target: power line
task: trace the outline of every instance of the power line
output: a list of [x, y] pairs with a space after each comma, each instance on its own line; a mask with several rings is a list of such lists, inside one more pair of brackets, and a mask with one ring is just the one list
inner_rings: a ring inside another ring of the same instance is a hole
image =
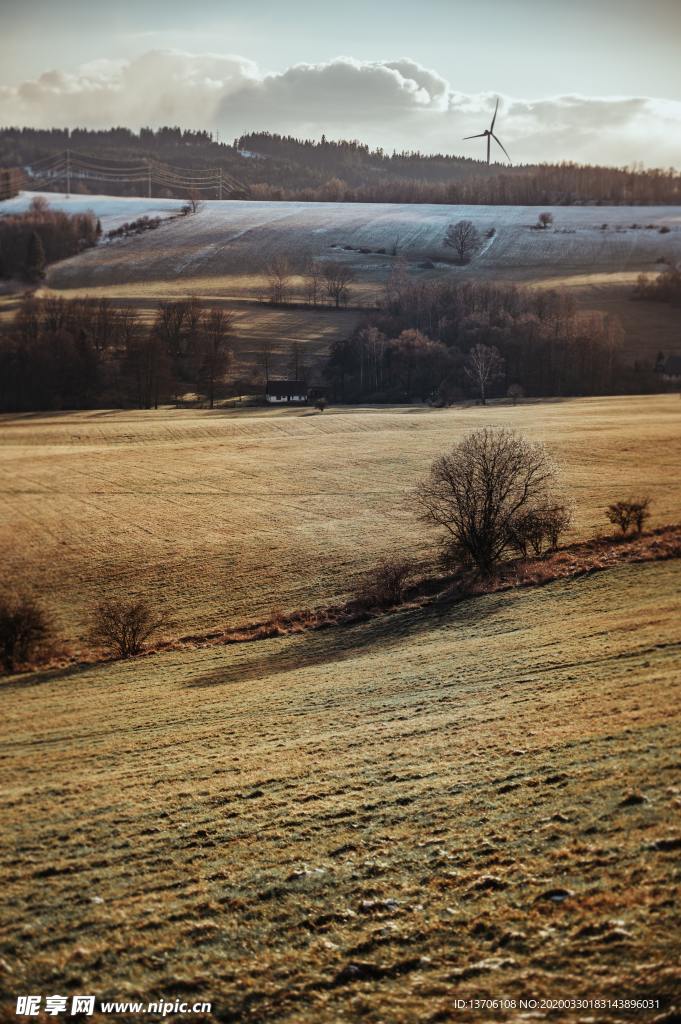
[[140, 163], [116, 161], [111, 158], [74, 152], [68, 149], [33, 162], [23, 168], [27, 190], [40, 190], [47, 186], [54, 186], [56, 181], [65, 180], [66, 193], [70, 195], [74, 181], [100, 182], [142, 186], [150, 198], [154, 186], [161, 188], [184, 192], [214, 193], [218, 199], [248, 192], [246, 187], [234, 177], [226, 173], [221, 167], [195, 169], [172, 165], [146, 157]]

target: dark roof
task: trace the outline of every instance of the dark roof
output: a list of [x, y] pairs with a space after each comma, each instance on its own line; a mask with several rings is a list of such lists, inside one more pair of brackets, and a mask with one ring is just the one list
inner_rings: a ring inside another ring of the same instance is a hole
[[304, 381], [296, 380], [283, 380], [279, 381], [269, 381], [266, 386], [266, 394], [280, 397], [283, 396], [307, 394], [308, 388]]

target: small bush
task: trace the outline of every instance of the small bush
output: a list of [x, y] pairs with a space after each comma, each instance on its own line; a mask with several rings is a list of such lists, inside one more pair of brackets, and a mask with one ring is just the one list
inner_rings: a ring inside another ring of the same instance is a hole
[[52, 630], [48, 616], [40, 604], [29, 595], [15, 594], [0, 597], [0, 659], [3, 669], [7, 672], [13, 672], [21, 665], [28, 665], [34, 660], [50, 636]]
[[659, 234], [664, 234], [669, 233], [671, 229], [667, 226], [666, 225], [662, 225], [659, 229]]
[[377, 607], [381, 608], [399, 604], [403, 598], [407, 586], [414, 570], [413, 564], [409, 559], [401, 558], [386, 558], [367, 574], [360, 586], [357, 590], [355, 596], [356, 601], [366, 607]]
[[142, 599], [124, 599], [103, 600], [96, 605], [93, 611], [93, 622], [90, 634], [91, 640], [111, 651], [120, 658], [127, 658], [140, 653], [144, 648], [145, 642], [165, 623], [165, 614]]
[[318, 399], [315, 403], [315, 407], [319, 412], [323, 413], [327, 405], [326, 401], [323, 397]]
[[650, 497], [644, 497], [639, 499], [620, 500], [608, 506], [605, 513], [608, 520], [620, 529], [623, 536], [630, 531], [640, 534], [646, 521], [650, 518], [649, 508], [650, 504]]
[[565, 505], [556, 505], [551, 507], [530, 510], [516, 517], [510, 525], [510, 545], [522, 558], [527, 558], [530, 552], [538, 557], [546, 550], [552, 550], [557, 547], [560, 537], [567, 529], [571, 520], [570, 512]]

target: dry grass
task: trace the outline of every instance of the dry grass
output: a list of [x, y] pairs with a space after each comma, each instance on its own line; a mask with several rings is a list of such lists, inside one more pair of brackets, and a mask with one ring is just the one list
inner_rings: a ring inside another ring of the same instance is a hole
[[[4, 727], [1, 869], [8, 917], [0, 945], [9, 1020], [16, 992], [96, 993], [99, 998], [200, 998], [214, 1002], [213, 1020], [329, 1024], [345, 1021], [387, 1022], [526, 1020], [519, 1012], [459, 1011], [454, 998], [501, 997], [672, 998], [680, 980], [670, 875], [678, 833], [681, 792], [678, 728], [680, 565], [668, 562], [630, 566], [533, 590], [486, 596], [456, 607], [402, 612], [359, 626], [226, 648], [173, 652], [140, 661], [8, 681], [0, 689]], [[537, 1015], [532, 1019], [621, 1021], [632, 1016], [607, 1010]]]
[[615, 398], [444, 410], [422, 408], [329, 410], [321, 416], [308, 409], [233, 414], [207, 411], [105, 412], [4, 417], [0, 421], [0, 550], [6, 578], [31, 582], [60, 620], [61, 631], [76, 649], [86, 632], [88, 608], [102, 596], [125, 594], [165, 601], [171, 616], [170, 636], [270, 617], [273, 607], [288, 611], [345, 600], [361, 574], [383, 557], [410, 548], [416, 557], [427, 557], [434, 538], [402, 508], [403, 497], [433, 457], [472, 428], [487, 422], [510, 425], [546, 442], [561, 463], [577, 507], [572, 539], [587, 537], [607, 526], [602, 509], [614, 498], [644, 491], [653, 497], [653, 527], [678, 520], [681, 490], [677, 469], [681, 455], [681, 402], [672, 395], [646, 398]]

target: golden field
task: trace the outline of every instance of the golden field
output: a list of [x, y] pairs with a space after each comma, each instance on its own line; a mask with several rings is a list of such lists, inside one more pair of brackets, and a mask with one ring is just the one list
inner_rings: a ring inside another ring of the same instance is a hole
[[602, 511], [610, 500], [646, 492], [653, 498], [653, 526], [680, 521], [681, 405], [677, 395], [586, 399], [436, 410], [425, 407], [329, 409], [321, 415], [312, 409], [219, 411], [185, 410], [90, 412], [5, 416], [0, 419], [0, 550], [7, 580], [32, 585], [57, 616], [61, 632], [77, 651], [85, 633], [90, 606], [103, 594], [131, 593], [163, 600], [171, 614], [171, 634], [236, 624], [287, 610], [328, 603], [347, 595], [361, 574], [387, 553], [410, 550], [419, 558], [430, 557], [435, 539], [405, 508], [405, 497], [433, 458], [473, 428], [488, 423], [508, 425], [546, 443], [557, 462], [576, 510], [572, 538], [584, 538], [609, 528]]
[[[529, 1020], [670, 1021], [681, 981], [672, 881], [681, 799], [681, 762], [678, 749], [681, 589], [679, 562], [636, 565], [527, 591], [481, 597], [456, 606], [401, 611], [359, 626], [224, 648], [188, 651], [8, 680], [0, 688], [4, 729], [1, 861], [7, 919], [0, 940], [0, 965], [7, 1020], [13, 1020], [16, 992], [92, 993], [103, 999], [197, 999], [214, 1004], [202, 1021], [312, 1024]], [[542, 1010], [541, 999], [660, 999], [659, 1009]], [[454, 999], [511, 1000], [506, 1009], [456, 1009]], [[517, 1005], [520, 998], [539, 1001], [530, 1016]]]

